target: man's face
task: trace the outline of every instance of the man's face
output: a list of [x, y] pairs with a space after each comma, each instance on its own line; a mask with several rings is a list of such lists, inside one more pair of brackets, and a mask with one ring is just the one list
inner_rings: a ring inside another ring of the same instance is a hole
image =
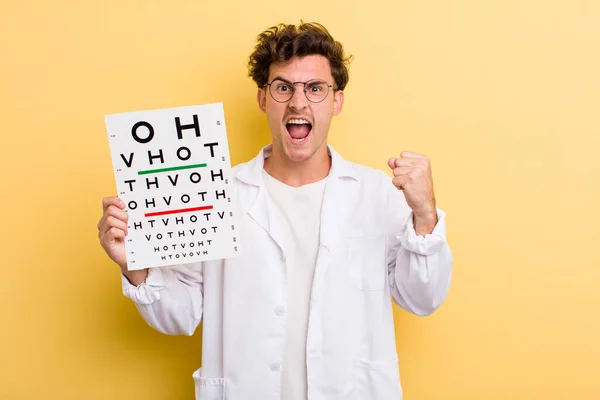
[[[343, 91], [334, 91], [334, 87], [330, 87], [326, 98], [320, 102], [316, 103], [310, 101], [305, 94], [303, 85], [299, 83], [293, 86], [295, 91], [291, 99], [285, 102], [276, 102], [269, 92], [270, 86], [258, 90], [257, 97], [260, 109], [266, 113], [273, 140], [273, 152], [279, 157], [295, 162], [303, 162], [308, 160], [316, 154], [327, 154], [326, 141], [332, 118], [340, 113], [343, 105]], [[323, 55], [311, 55], [300, 58], [293, 58], [287, 63], [273, 63], [270, 67], [268, 83], [278, 78], [289, 83], [319, 80], [324, 81], [329, 85], [334, 85], [329, 62]], [[279, 85], [279, 91], [284, 93], [291, 86]], [[314, 92], [319, 89], [313, 88]], [[274, 91], [278, 89], [273, 87]]]

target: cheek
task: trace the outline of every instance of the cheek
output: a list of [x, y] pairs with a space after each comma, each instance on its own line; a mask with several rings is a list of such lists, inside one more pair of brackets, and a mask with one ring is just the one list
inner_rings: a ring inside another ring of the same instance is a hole
[[331, 105], [318, 110], [315, 110], [315, 120], [319, 126], [325, 127], [329, 126], [334, 113], [333, 105]]
[[279, 124], [282, 118], [282, 112], [277, 105], [278, 104], [271, 104], [267, 103], [266, 110], [267, 118], [269, 122], [270, 125], [277, 124]]
[[270, 125], [272, 129], [276, 129], [279, 130], [281, 126], [281, 118], [279, 114], [272, 114], [269, 119], [269, 125]]

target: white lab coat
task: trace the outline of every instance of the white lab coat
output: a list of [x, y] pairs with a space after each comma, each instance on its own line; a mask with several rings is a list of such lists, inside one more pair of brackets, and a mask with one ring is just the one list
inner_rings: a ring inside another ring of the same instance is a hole
[[[447, 295], [451, 279], [452, 256], [445, 237], [445, 214], [438, 209], [438, 223], [431, 235], [417, 236], [412, 225], [412, 215], [402, 193], [392, 185], [390, 177], [378, 170], [348, 162], [329, 146], [332, 164], [323, 200], [319, 248], [312, 289], [306, 349], [308, 400], [398, 400], [402, 398], [398, 367], [391, 298], [404, 309], [418, 315], [428, 315], [439, 307]], [[280, 222], [270, 217], [267, 195], [261, 176], [265, 158], [272, 150], [268, 145], [252, 161], [236, 166], [233, 171], [235, 195], [240, 207], [240, 257], [223, 260], [151, 269], [145, 283], [135, 288], [123, 277], [123, 293], [134, 301], [144, 319], [154, 328], [167, 334], [191, 335], [203, 320], [202, 367], [193, 374], [197, 400], [279, 400], [281, 365], [284, 349], [287, 299], [286, 254], [282, 247]]]

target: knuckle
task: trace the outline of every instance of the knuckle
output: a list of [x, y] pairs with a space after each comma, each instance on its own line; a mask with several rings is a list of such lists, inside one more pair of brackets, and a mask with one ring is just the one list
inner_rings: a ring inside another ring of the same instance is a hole
[[112, 212], [114, 213], [110, 213], [107, 217], [107, 220], [111, 220], [110, 221], [111, 226], [113, 226], [123, 221], [122, 220], [122, 219], [117, 212]]
[[126, 220], [128, 215], [127, 214], [127, 213], [117, 207], [118, 206], [111, 205], [108, 209], [107, 207], [108, 214], [119, 220]]

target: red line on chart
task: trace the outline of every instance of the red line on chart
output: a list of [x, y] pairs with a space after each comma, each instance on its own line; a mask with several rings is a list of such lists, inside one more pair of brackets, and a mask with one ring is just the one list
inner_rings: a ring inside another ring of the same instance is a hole
[[213, 209], [212, 205], [208, 206], [196, 207], [193, 208], [181, 209], [166, 211], [149, 213], [145, 214], [145, 217], [149, 217], [156, 216], [181, 213], [196, 211], [206, 210]]

